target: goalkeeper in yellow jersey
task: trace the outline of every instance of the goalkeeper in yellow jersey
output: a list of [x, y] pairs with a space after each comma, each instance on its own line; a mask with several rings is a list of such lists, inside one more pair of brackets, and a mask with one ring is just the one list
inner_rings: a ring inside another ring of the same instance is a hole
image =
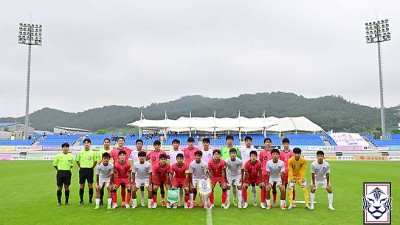
[[288, 162], [289, 178], [288, 176], [289, 184], [289, 206], [288, 208], [289, 210], [293, 208], [293, 190], [296, 183], [302, 188], [304, 194], [305, 206], [306, 210], [311, 210], [311, 209], [308, 204], [309, 204], [309, 196], [307, 188], [307, 183], [304, 175], [307, 163], [305, 159], [301, 157], [301, 149], [299, 148], [295, 148], [293, 149], [294, 157], [290, 158]]

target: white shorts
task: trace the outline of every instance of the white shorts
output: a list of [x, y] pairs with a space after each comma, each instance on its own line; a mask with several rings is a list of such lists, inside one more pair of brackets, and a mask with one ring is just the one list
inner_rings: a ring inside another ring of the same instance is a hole
[[232, 186], [232, 184], [236, 186], [240, 186], [242, 185], [241, 180], [241, 175], [239, 175], [235, 177], [227, 176], [227, 186]]
[[196, 189], [199, 187], [197, 186], [201, 184], [201, 180], [204, 180], [202, 179], [198, 179], [192, 178], [192, 187]]
[[142, 187], [142, 186], [146, 188], [149, 186], [149, 179], [135, 179], [135, 185], [138, 187]]
[[282, 182], [281, 178], [271, 178], [270, 176], [269, 180], [269, 184], [274, 185], [272, 184], [276, 183], [276, 186], [281, 186]]
[[108, 179], [103, 179], [105, 180], [101, 179], [100, 178], [99, 183], [99, 184], [101, 188], [105, 187], [103, 188], [108, 188], [110, 185], [110, 180]]
[[316, 181], [315, 185], [315, 189], [319, 188], [318, 187], [318, 186], [322, 186], [324, 188], [328, 187], [327, 186], [327, 180], [323, 180], [325, 181]]

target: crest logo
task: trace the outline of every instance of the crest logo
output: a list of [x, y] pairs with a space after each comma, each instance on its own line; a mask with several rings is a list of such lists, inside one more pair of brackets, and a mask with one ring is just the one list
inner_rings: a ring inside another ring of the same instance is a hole
[[364, 224], [391, 224], [391, 211], [392, 207], [391, 188], [391, 183], [389, 182], [378, 183], [364, 182], [363, 203]]

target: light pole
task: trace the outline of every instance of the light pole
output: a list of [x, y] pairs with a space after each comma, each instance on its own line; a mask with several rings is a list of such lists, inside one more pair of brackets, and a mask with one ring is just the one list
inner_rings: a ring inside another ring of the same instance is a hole
[[28, 135], [29, 119], [29, 109], [30, 81], [30, 77], [31, 55], [31, 49], [32, 45], [36, 45], [41, 46], [42, 44], [42, 25], [25, 23], [20, 23], [19, 28], [18, 43], [28, 45], [28, 62], [27, 75], [26, 98], [25, 123], [24, 139], [27, 139]]
[[386, 20], [381, 20], [365, 23], [366, 27], [366, 40], [368, 44], [371, 43], [377, 43], [378, 47], [378, 58], [379, 72], [380, 94], [381, 116], [381, 120], [382, 138], [385, 139], [386, 137], [385, 110], [384, 108], [383, 85], [383, 76], [382, 78], [383, 69], [381, 59], [381, 44], [379, 43], [386, 41], [390, 41], [391, 39], [391, 34], [389, 31], [389, 26], [388, 19], [384, 19]]

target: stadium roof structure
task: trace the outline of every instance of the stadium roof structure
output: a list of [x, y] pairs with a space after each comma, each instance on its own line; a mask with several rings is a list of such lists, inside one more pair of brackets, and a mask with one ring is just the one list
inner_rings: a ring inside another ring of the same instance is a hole
[[179, 132], [189, 132], [196, 131], [211, 132], [226, 131], [249, 132], [257, 131], [284, 132], [323, 132], [322, 128], [307, 118], [302, 116], [300, 117], [286, 117], [282, 118], [270, 117], [266, 117], [250, 118], [239, 116], [235, 118], [198, 117], [181, 117], [175, 120], [170, 120], [166, 115], [164, 120], [153, 120], [145, 119], [142, 114], [140, 120], [139, 120], [126, 125], [138, 127], [140, 130], [149, 129], [147, 130], [156, 129], [162, 129], [166, 131]]

